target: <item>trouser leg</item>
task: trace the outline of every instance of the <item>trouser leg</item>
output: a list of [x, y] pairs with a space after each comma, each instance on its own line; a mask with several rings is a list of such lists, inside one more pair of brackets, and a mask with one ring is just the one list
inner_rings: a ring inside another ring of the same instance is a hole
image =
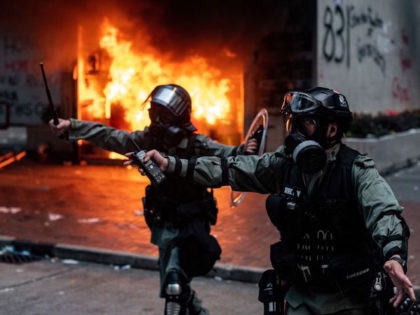
[[163, 278], [162, 295], [165, 299], [165, 315], [187, 315], [187, 306], [191, 295], [191, 291], [188, 278], [182, 270], [180, 265], [179, 254], [179, 247], [174, 247], [168, 250], [171, 251], [165, 253], [161, 270], [163, 274]]
[[161, 257], [166, 256], [164, 262], [161, 267], [161, 274], [163, 274], [162, 295], [165, 299], [165, 315], [209, 315], [208, 311], [202, 307], [200, 300], [190, 286], [190, 280], [184, 272], [180, 263], [180, 251], [178, 247], [173, 247], [170, 252], [164, 253], [167, 255], [160, 255]]

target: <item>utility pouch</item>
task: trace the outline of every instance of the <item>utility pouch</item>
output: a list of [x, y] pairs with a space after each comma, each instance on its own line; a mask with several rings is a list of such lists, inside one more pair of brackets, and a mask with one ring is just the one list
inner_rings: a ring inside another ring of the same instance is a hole
[[209, 221], [213, 226], [217, 221], [217, 217], [218, 211], [215, 199], [209, 197], [202, 200], [181, 204], [176, 208], [177, 216], [177, 220], [180, 225], [191, 222], [195, 219], [200, 218]]
[[218, 211], [217, 202], [215, 198], [213, 196], [213, 192], [206, 201], [206, 204], [208, 211], [207, 213], [209, 221], [211, 225], [215, 225], [217, 223]]
[[265, 271], [264, 272], [259, 281], [259, 292], [258, 299], [264, 306], [264, 315], [280, 315], [284, 314], [283, 310], [284, 300], [284, 295], [281, 294], [281, 290], [280, 281], [277, 274], [275, 270], [270, 269]]
[[164, 219], [161, 212], [159, 205], [159, 199], [157, 199], [152, 187], [150, 185], [146, 187], [145, 192], [145, 197], [142, 198], [144, 213], [146, 223], [151, 230], [153, 226], [162, 226], [163, 224]]
[[275, 194], [271, 194], [267, 197], [266, 202], [266, 208], [267, 214], [269, 218], [272, 223], [279, 231], [281, 230], [282, 216], [281, 217], [282, 206], [284, 202], [284, 199], [280, 194], [276, 193]]
[[356, 254], [340, 255], [332, 258], [328, 265], [328, 270], [327, 274], [332, 282], [339, 285], [344, 288], [348, 287], [352, 287], [372, 282], [375, 278], [377, 271], [373, 259], [370, 259], [368, 255], [361, 253]]
[[270, 256], [271, 264], [278, 274], [281, 280], [285, 280], [292, 283], [296, 283], [299, 279], [298, 280], [297, 265], [295, 255], [286, 248], [284, 242], [280, 241], [275, 243], [270, 246]]
[[152, 210], [148, 207], [147, 206], [146, 197], [142, 197], [142, 201], [144, 213], [145, 220], [147, 225], [150, 228], [148, 229], [152, 229], [153, 224], [154, 220], [154, 214]]

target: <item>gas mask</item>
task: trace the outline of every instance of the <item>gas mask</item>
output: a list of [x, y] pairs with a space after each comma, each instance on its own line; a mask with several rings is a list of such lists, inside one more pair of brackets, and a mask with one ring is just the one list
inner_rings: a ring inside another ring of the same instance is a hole
[[[334, 90], [322, 87], [316, 87], [304, 92], [296, 91], [290, 92], [285, 95], [281, 111], [286, 121], [286, 130], [289, 135], [285, 140], [286, 149], [292, 156], [294, 160], [304, 173], [314, 173], [320, 170], [325, 166], [326, 160], [325, 150], [330, 148], [340, 142], [343, 134], [347, 129], [352, 119], [352, 114], [350, 110], [346, 99], [344, 95]], [[329, 132], [333, 126], [329, 123], [336, 123], [335, 132]]]
[[186, 135], [187, 131], [180, 127], [175, 125], [176, 117], [164, 107], [155, 105], [149, 109], [149, 116], [151, 120], [151, 124], [149, 127], [149, 131], [151, 136], [159, 139], [164, 146], [169, 147], [177, 145]]
[[306, 98], [306, 95], [302, 93], [294, 93], [293, 95], [289, 95], [289, 99], [283, 103], [282, 112], [286, 120], [286, 130], [289, 134], [285, 139], [285, 143], [286, 153], [290, 154], [295, 162], [303, 173], [313, 174], [323, 169], [326, 163], [325, 146], [327, 142], [325, 131], [322, 127], [321, 121], [316, 116], [298, 112], [299, 109], [304, 110], [306, 105], [312, 102], [316, 102], [315, 99]]
[[291, 154], [294, 161], [302, 171], [304, 173], [313, 174], [323, 169], [326, 163], [326, 156], [325, 152], [323, 148], [317, 141], [313, 140], [309, 140], [302, 134], [298, 132], [294, 132], [287, 136], [285, 140], [285, 145], [287, 152]]

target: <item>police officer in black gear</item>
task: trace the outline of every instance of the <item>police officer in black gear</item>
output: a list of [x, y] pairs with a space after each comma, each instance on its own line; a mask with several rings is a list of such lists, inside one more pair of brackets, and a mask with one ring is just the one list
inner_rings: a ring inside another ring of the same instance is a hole
[[[338, 144], [353, 118], [346, 99], [342, 94], [326, 88], [315, 88], [305, 92], [292, 92], [286, 95], [281, 109], [286, 121], [286, 129], [289, 133], [285, 140], [285, 151], [291, 155], [296, 166], [290, 166], [291, 170], [284, 180], [285, 189], [283, 193], [269, 195], [266, 205], [268, 214], [272, 222], [281, 232], [281, 241], [271, 246], [271, 261], [280, 278], [297, 287], [308, 287], [314, 291], [329, 292], [342, 291], [366, 297], [364, 309], [360, 314], [374, 313], [379, 310], [370, 307], [367, 297], [372, 296], [372, 288], [378, 274], [381, 275], [381, 262], [375, 246], [359, 214], [354, 210], [357, 202], [349, 191], [351, 184], [351, 166], [359, 153], [342, 144], [333, 166], [327, 167], [327, 151]], [[406, 260], [408, 231], [405, 221], [401, 220], [404, 229], [402, 247], [398, 253]], [[305, 194], [304, 183], [300, 182], [296, 172], [301, 172], [303, 181], [308, 183], [315, 178], [319, 184], [308, 185]], [[381, 314], [392, 314], [396, 311], [386, 306]], [[336, 128], [334, 137], [327, 137], [328, 128]], [[298, 289], [291, 293], [293, 301], [293, 294], [299, 296]], [[314, 304], [321, 303], [314, 298]]]
[[[207, 310], [201, 307], [200, 302], [190, 287], [192, 277], [206, 274], [213, 266], [215, 262], [220, 256], [221, 250], [217, 241], [210, 233], [210, 225], [216, 223], [218, 210], [212, 193], [204, 187], [185, 180], [170, 176], [167, 180], [157, 188], [151, 185], [146, 188], [146, 195], [144, 201], [145, 217], [152, 230], [152, 241], [159, 246], [159, 261], [161, 276], [161, 296], [165, 298], [165, 315], [207, 314]], [[218, 153], [231, 154], [236, 154], [238, 148], [218, 146], [207, 138], [194, 133], [196, 129], [191, 122], [191, 98], [187, 91], [179, 85], [170, 84], [157, 86], [151, 93], [149, 97], [150, 105], [149, 113], [151, 121], [147, 138], [149, 143], [144, 146], [149, 149], [153, 148], [165, 153], [181, 158]]]
[[[212, 190], [184, 178], [168, 175], [160, 185], [148, 185], [143, 201], [145, 220], [151, 230], [151, 242], [159, 247], [159, 264], [161, 280], [160, 296], [165, 298], [165, 315], [204, 315], [208, 313], [191, 288], [190, 283], [193, 277], [206, 274], [220, 257], [221, 249], [217, 241], [210, 233], [210, 226], [216, 224], [218, 211]], [[195, 159], [200, 156], [232, 156], [245, 153], [249, 146], [231, 146], [223, 145], [203, 135], [195, 133], [196, 129], [191, 122], [191, 99], [189, 93], [181, 86], [174, 84], [157, 85], [146, 100], [150, 106], [149, 113], [151, 124], [143, 130], [130, 132], [119, 130], [93, 122], [82, 121], [75, 119], [59, 119], [59, 125], [50, 124], [52, 131], [58, 135], [67, 133], [69, 140], [86, 140], [106, 150], [129, 155], [138, 150], [157, 150], [163, 154], [176, 156], [178, 161], [182, 158]], [[179, 168], [180, 164], [176, 163], [175, 168]]]

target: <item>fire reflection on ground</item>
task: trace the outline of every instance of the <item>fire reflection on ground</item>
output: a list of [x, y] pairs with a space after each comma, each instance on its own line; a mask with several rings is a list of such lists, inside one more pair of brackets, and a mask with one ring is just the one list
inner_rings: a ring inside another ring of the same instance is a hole
[[[123, 167], [109, 166], [58, 166], [31, 164], [20, 162], [3, 169], [0, 182], [0, 225], [1, 235], [13, 236], [19, 239], [42, 242], [74, 244], [157, 256], [156, 248], [150, 244], [150, 233], [144, 220], [140, 199], [144, 194], [144, 189], [148, 182], [147, 178], [140, 176], [136, 170]], [[269, 245], [278, 239], [278, 234], [269, 222], [264, 210], [265, 196], [254, 194], [248, 194], [247, 199], [237, 208], [229, 208], [229, 188], [215, 190], [215, 195], [218, 200], [219, 216], [217, 225], [212, 228], [214, 234], [219, 240], [223, 250], [221, 262], [246, 266], [269, 267]]]

